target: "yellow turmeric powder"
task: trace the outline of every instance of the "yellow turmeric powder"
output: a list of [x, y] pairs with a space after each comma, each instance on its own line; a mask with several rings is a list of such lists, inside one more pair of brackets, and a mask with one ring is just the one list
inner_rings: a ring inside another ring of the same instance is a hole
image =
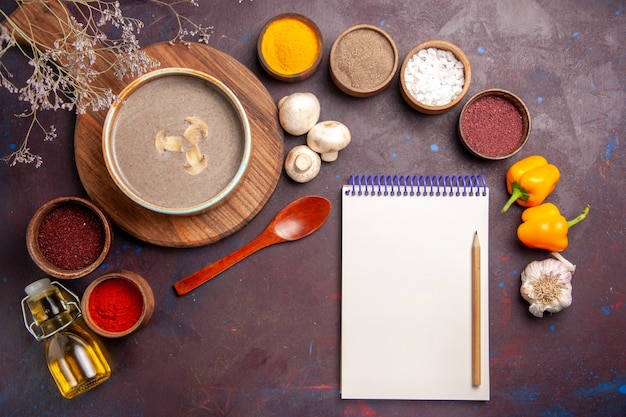
[[320, 51], [320, 40], [315, 30], [306, 22], [294, 16], [286, 16], [270, 23], [267, 27], [261, 41], [261, 49], [263, 57], [270, 68], [274, 71], [283, 75], [291, 75], [298, 74], [312, 67], [316, 60]]

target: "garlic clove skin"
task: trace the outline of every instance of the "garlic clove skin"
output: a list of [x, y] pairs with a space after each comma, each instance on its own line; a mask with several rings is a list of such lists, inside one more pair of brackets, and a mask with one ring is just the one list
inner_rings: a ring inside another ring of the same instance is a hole
[[530, 303], [529, 310], [534, 316], [541, 318], [545, 312], [554, 313], [558, 312], [572, 304], [572, 287], [571, 282], [573, 270], [559, 260], [549, 258], [541, 261], [534, 261], [527, 265], [521, 275], [521, 282], [520, 293], [525, 300]]

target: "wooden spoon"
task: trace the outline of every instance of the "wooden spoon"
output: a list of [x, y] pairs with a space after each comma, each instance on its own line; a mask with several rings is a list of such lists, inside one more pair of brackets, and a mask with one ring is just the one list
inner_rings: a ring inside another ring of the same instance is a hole
[[178, 295], [186, 294], [250, 255], [265, 247], [278, 243], [293, 241], [306, 237], [321, 227], [329, 216], [332, 204], [326, 199], [318, 196], [308, 196], [296, 200], [284, 207], [275, 217], [265, 230], [256, 238], [239, 249], [210, 265], [182, 279], [173, 285]]

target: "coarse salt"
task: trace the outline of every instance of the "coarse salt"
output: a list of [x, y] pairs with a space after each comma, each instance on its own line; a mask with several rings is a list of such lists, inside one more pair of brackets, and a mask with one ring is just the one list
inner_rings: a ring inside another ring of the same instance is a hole
[[412, 97], [423, 104], [431, 106], [441, 106], [449, 104], [461, 94], [465, 81], [463, 63], [456, 58], [452, 52], [435, 48], [429, 48], [420, 50], [408, 59], [405, 69], [404, 76], [405, 87]]

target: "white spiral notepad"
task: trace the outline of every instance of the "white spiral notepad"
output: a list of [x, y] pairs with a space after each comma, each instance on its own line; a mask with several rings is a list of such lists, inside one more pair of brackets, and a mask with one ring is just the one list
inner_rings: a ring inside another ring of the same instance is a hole
[[[482, 175], [466, 176], [352, 176], [348, 184], [342, 187], [342, 281], [341, 396], [345, 399], [489, 400], [488, 236], [489, 190]], [[472, 381], [472, 242], [477, 232], [480, 242], [480, 336], [480, 384], [476, 387]]]

